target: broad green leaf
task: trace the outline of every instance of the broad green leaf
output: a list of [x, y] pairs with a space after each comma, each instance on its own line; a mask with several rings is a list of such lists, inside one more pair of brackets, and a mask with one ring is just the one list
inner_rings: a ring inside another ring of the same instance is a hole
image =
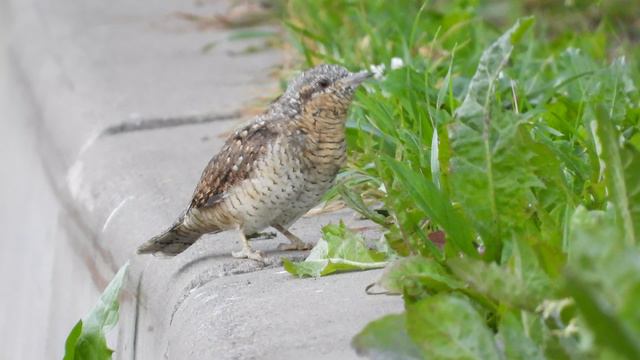
[[283, 260], [284, 268], [290, 273], [301, 277], [306, 276], [318, 277], [336, 272], [382, 268], [388, 264], [386, 254], [368, 248], [362, 236], [347, 229], [343, 222], [338, 225], [331, 224], [324, 226], [322, 230], [323, 236], [314, 247], [311, 251], [309, 255], [304, 261], [295, 263], [287, 259]]
[[538, 344], [530, 337], [526, 334], [523, 326], [514, 314], [510, 312], [506, 312], [501, 318], [498, 328], [498, 333], [497, 337], [504, 343], [504, 359], [520, 359], [524, 360], [535, 359], [545, 359], [543, 345], [545, 344]]
[[495, 90], [495, 84], [501, 71], [502, 71], [510, 57], [514, 45], [520, 39], [522, 35], [533, 23], [533, 18], [520, 19], [508, 30], [482, 53], [478, 67], [469, 85], [464, 101], [456, 111], [456, 117], [461, 118], [472, 118], [486, 116], [489, 110], [489, 103]]
[[82, 320], [79, 320], [76, 324], [72, 329], [67, 338], [65, 344], [65, 354], [63, 360], [74, 360], [76, 351], [76, 345], [80, 336], [82, 332], [82, 326], [83, 328]]
[[111, 359], [113, 351], [108, 348], [106, 340], [106, 333], [114, 327], [118, 320], [118, 312], [119, 308], [118, 297], [129, 265], [127, 262], [116, 274], [104, 291], [92, 311], [83, 319], [76, 324], [68, 336], [65, 346], [65, 355], [64, 360], [94, 359], [96, 360]]
[[[631, 341], [640, 344], [640, 310], [637, 305], [640, 286], [640, 252], [636, 246], [630, 246], [624, 243], [622, 227], [618, 226], [616, 209], [610, 205], [606, 211], [588, 211], [583, 207], [579, 207], [573, 215], [571, 223], [569, 260], [566, 275], [566, 287], [573, 296], [582, 314], [601, 345], [615, 350], [621, 346], [618, 341]], [[628, 344], [624, 346], [626, 355], [632, 347]], [[608, 338], [617, 332], [616, 339]]]
[[407, 328], [410, 336], [422, 351], [426, 358], [441, 359], [481, 359], [490, 360], [499, 358], [491, 330], [486, 326], [483, 318], [467, 299], [459, 296], [444, 294], [438, 294], [407, 306]]
[[505, 111], [496, 106], [493, 96], [498, 78], [510, 57], [513, 47], [513, 42], [519, 38], [521, 33], [533, 23], [529, 18], [518, 22], [483, 52], [475, 74], [470, 82], [464, 101], [456, 111], [456, 120], [453, 124], [450, 132], [452, 153], [451, 160], [451, 187], [455, 200], [459, 201], [480, 235], [486, 248], [485, 255], [486, 260], [497, 260], [500, 252], [502, 238], [521, 224], [528, 215], [527, 208], [529, 201], [530, 188], [543, 186], [531, 167], [530, 160], [536, 155], [524, 145], [530, 135], [522, 128], [523, 117], [509, 111]]
[[461, 289], [465, 287], [465, 283], [458, 279], [443, 266], [433, 259], [420, 256], [414, 256], [403, 258], [395, 261], [385, 268], [384, 272], [378, 283], [383, 287], [392, 292], [402, 294], [417, 288], [425, 288], [429, 290], [446, 290]]
[[79, 360], [89, 359], [102, 360], [112, 359], [113, 350], [109, 349], [106, 340], [105, 333], [86, 330], [86, 332], [82, 334], [77, 340], [75, 347], [74, 359]]
[[[545, 272], [537, 253], [530, 245], [528, 241], [534, 241], [523, 236], [524, 237], [514, 238], [511, 243], [511, 255], [505, 262], [505, 266], [501, 267], [507, 271], [533, 295], [537, 299], [553, 297], [553, 285], [549, 274]], [[558, 252], [560, 247], [554, 247], [552, 251]], [[537, 233], [529, 236], [539, 236]], [[549, 263], [550, 259], [544, 259]]]
[[606, 291], [611, 295], [615, 294], [615, 285], [610, 283], [611, 276], [615, 275], [610, 272], [611, 269], [605, 269], [613, 265], [610, 260], [625, 253], [625, 245], [622, 240], [623, 234], [620, 227], [616, 226], [616, 212], [611, 206], [605, 211], [589, 211], [581, 206], [576, 209], [571, 219], [569, 242], [568, 267], [582, 276], [589, 279], [592, 284], [602, 287], [601, 291]]
[[613, 351], [629, 359], [640, 359], [640, 338], [639, 334], [634, 334], [616, 314], [588, 284], [582, 280], [580, 276], [571, 272], [567, 272], [566, 277], [566, 287], [576, 301], [576, 304], [590, 328], [594, 333], [597, 341], [600, 345]]
[[493, 263], [488, 264], [481, 261], [465, 258], [452, 258], [447, 261], [447, 264], [460, 279], [467, 282], [473, 289], [497, 302], [503, 302], [511, 306], [528, 310], [533, 312], [547, 294], [542, 293], [538, 293], [529, 288], [525, 282], [514, 275], [505, 268]]
[[624, 233], [624, 241], [628, 244], [634, 244], [640, 235], [636, 233], [640, 227], [640, 205], [636, 202], [640, 197], [640, 174], [626, 173], [640, 168], [640, 160], [638, 154], [630, 147], [625, 147], [625, 163], [623, 163], [622, 151], [619, 140], [619, 135], [614, 126], [613, 120], [602, 107], [598, 107], [596, 113], [597, 135], [600, 143], [601, 155], [605, 169], [605, 176], [611, 200], [615, 206], [616, 212], [621, 221]]
[[394, 314], [385, 316], [371, 322], [359, 333], [354, 337], [351, 344], [359, 355], [375, 360], [391, 360], [402, 359], [409, 360], [414, 359], [416, 360], [425, 358], [416, 344], [412, 341], [407, 332], [406, 325], [406, 313]]
[[461, 251], [470, 256], [478, 257], [478, 253], [473, 244], [473, 235], [468, 224], [461, 214], [454, 209], [449, 200], [431, 181], [413, 171], [407, 165], [384, 156], [383, 160], [391, 168], [408, 193], [412, 196], [417, 206], [427, 214], [431, 219], [445, 230], [448, 239]]

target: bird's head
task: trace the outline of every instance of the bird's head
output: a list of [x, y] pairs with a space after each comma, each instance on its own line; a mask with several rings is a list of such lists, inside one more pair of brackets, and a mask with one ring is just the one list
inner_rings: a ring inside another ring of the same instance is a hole
[[317, 115], [323, 115], [335, 118], [344, 118], [351, 102], [355, 91], [363, 81], [371, 77], [371, 73], [365, 71], [353, 73], [341, 66], [323, 64], [303, 72], [291, 81], [286, 91], [278, 101], [284, 106], [303, 116], [308, 114]]

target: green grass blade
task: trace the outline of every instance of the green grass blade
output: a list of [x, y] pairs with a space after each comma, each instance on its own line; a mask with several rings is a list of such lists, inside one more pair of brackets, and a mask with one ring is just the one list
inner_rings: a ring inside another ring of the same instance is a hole
[[441, 189], [440, 178], [441, 174], [440, 173], [439, 149], [439, 145], [438, 130], [434, 126], [433, 133], [431, 142], [430, 159], [430, 166], [432, 178], [435, 186], [439, 189]]
[[449, 200], [432, 182], [423, 176], [415, 172], [405, 164], [388, 157], [383, 157], [383, 161], [391, 168], [408, 193], [412, 196], [418, 207], [423, 211], [436, 223], [444, 229], [447, 235], [447, 239], [459, 250], [472, 257], [479, 257], [478, 253], [473, 244], [473, 234], [469, 225], [461, 214], [454, 209]]
[[387, 219], [383, 216], [370, 209], [364, 202], [360, 194], [352, 190], [348, 187], [343, 184], [337, 185], [337, 190], [340, 195], [342, 200], [352, 209], [356, 211], [365, 217], [379, 224], [384, 225], [388, 223]]

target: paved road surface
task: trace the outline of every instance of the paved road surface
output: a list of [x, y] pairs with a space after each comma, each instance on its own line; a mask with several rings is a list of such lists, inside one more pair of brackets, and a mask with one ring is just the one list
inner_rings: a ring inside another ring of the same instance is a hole
[[0, 239], [0, 359], [43, 359], [47, 329], [48, 308], [51, 291], [50, 283], [53, 258], [53, 239], [56, 229], [58, 209], [37, 154], [37, 140], [33, 137], [35, 122], [31, 104], [27, 94], [8, 55], [7, 44], [9, 21], [5, 2], [0, 1], [0, 226], [3, 230]]

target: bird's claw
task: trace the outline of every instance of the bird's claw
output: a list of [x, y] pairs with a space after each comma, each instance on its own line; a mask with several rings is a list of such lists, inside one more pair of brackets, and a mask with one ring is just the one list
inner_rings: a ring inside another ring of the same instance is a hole
[[279, 244], [277, 248], [278, 250], [283, 251], [307, 250], [311, 249], [312, 245], [307, 243], [301, 242], [297, 242], [295, 243], [287, 243]]
[[241, 259], [246, 258], [265, 263], [264, 255], [261, 251], [249, 249], [250, 248], [243, 248], [242, 250], [238, 251], [234, 251], [231, 253], [232, 257]]

